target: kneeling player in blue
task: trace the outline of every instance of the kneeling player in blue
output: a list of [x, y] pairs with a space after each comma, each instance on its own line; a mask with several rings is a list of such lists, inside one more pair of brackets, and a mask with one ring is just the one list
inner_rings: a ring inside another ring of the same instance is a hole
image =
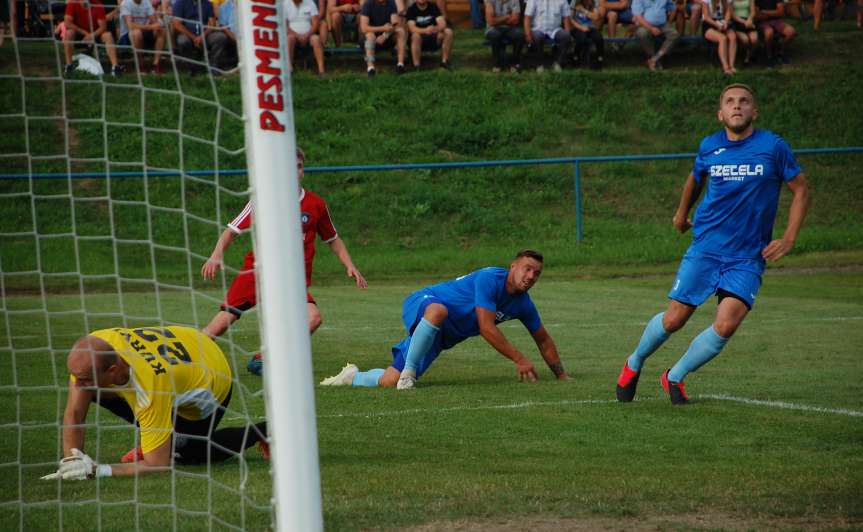
[[534, 339], [544, 360], [558, 379], [567, 379], [555, 343], [543, 325], [528, 292], [540, 277], [543, 265], [543, 255], [533, 250], [523, 250], [518, 253], [508, 269], [493, 267], [484, 268], [453, 280], [424, 288], [409, 295], [403, 303], [402, 318], [409, 335], [392, 348], [392, 365], [386, 369], [372, 369], [361, 373], [355, 364], [347, 364], [339, 374], [323, 380], [320, 385], [334, 386], [347, 385], [370, 387], [396, 387], [401, 390], [413, 388], [417, 379], [425, 373], [442, 351], [449, 349], [468, 338], [481, 335], [496, 350], [515, 363], [521, 381], [536, 381], [538, 376], [532, 363], [508, 341], [496, 325], [512, 319], [520, 320]]
[[[684, 387], [684, 378], [717, 356], [751, 310], [760, 286], [766, 261], [777, 261], [792, 249], [810, 204], [807, 181], [786, 142], [776, 134], [752, 127], [758, 113], [753, 90], [744, 84], [732, 84], [723, 89], [719, 102], [718, 118], [725, 128], [703, 139], [691, 174], [685, 184], [673, 224], [681, 233], [693, 228], [693, 242], [682, 259], [674, 284], [668, 295], [670, 301], [667, 310], [654, 316], [648, 323], [637, 347], [624, 364], [616, 385], [617, 399], [622, 402], [633, 401], [644, 362], [670, 335], [683, 327], [698, 307], [715, 293], [719, 299], [714, 323], [696, 336], [685, 353], [674, 366], [661, 375], [660, 382], [673, 404], [686, 404], [689, 400]], [[772, 234], [782, 183], [788, 187], [792, 195], [787, 227], [780, 239], [773, 240]], [[687, 217], [706, 182], [708, 190], [691, 223]]]

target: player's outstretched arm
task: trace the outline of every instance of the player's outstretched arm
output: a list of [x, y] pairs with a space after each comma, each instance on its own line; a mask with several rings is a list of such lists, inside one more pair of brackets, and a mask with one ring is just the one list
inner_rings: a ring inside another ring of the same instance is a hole
[[762, 255], [765, 260], [773, 262], [777, 261], [788, 253], [793, 247], [809, 208], [810, 198], [807, 181], [804, 174], [800, 173], [786, 184], [792, 193], [792, 200], [789, 212], [788, 224], [782, 238], [771, 241], [762, 251]]
[[228, 249], [233, 241], [237, 236], [235, 232], [230, 229], [225, 229], [219, 238], [215, 247], [211, 255], [202, 267], [201, 272], [203, 278], [209, 280], [213, 280], [217, 272], [223, 265], [224, 252]]
[[99, 477], [114, 476], [131, 476], [166, 471], [170, 469], [171, 438], [153, 451], [144, 455], [144, 460], [136, 463], [120, 464], [109, 465], [96, 463], [91, 457], [77, 448], [72, 448], [68, 454], [62, 459], [56, 472], [43, 476], [41, 480], [87, 480]]
[[479, 307], [475, 307], [481, 336], [495, 349], [504, 356], [513, 361], [516, 365], [520, 380], [526, 382], [533, 382], [537, 380], [538, 376], [532, 363], [510, 343], [499, 329], [495, 323], [495, 312]]
[[672, 221], [674, 226], [680, 233], [684, 233], [693, 226], [689, 217], [689, 213], [692, 207], [700, 195], [702, 186], [695, 179], [694, 175], [690, 174], [685, 182], [678, 207]]
[[550, 369], [557, 379], [562, 380], [568, 380], [569, 378], [562, 364], [556, 345], [544, 326], [540, 326], [532, 335], [539, 349], [541, 355]]
[[90, 405], [94, 395], [93, 391], [81, 388], [70, 382], [69, 391], [67, 398], [67, 404], [64, 413], [62, 434], [63, 432], [63, 443], [64, 457], [68, 457], [72, 455], [72, 449], [84, 449], [85, 429], [84, 425]]
[[367, 288], [367, 282], [363, 276], [355, 266], [348, 251], [346, 246], [341, 238], [337, 237], [328, 243], [330, 248], [344, 266], [348, 277], [354, 278], [358, 288], [363, 289]]

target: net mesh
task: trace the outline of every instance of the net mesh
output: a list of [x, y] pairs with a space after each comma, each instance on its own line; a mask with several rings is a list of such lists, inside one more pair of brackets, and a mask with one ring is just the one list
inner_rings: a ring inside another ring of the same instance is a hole
[[[254, 448], [224, 463], [176, 468], [168, 474], [78, 482], [40, 481], [41, 476], [54, 471], [63, 452], [61, 426], [68, 388], [67, 353], [77, 338], [102, 328], [180, 325], [202, 328], [218, 310], [225, 292], [251, 245], [251, 236], [239, 237], [224, 259], [226, 265], [215, 281], [202, 280], [200, 270], [225, 226], [248, 201], [248, 176], [227, 170], [246, 167], [239, 76], [199, 68], [192, 76], [186, 64], [168, 51], [163, 56], [164, 75], [141, 73], [142, 61], [127, 48], [118, 50], [125, 74], [117, 78], [77, 72], [66, 77], [63, 47], [44, 18], [29, 12], [44, 24], [28, 26], [14, 39], [7, 38], [0, 50], [0, 206], [4, 222], [0, 228], [0, 439], [0, 527], [4, 529], [263, 529], [272, 523], [269, 468]], [[238, 426], [265, 419], [261, 378], [246, 373], [246, 360], [259, 344], [257, 318], [252, 310], [217, 341], [233, 369], [233, 397], [220, 427]], [[136, 428], [95, 405], [89, 410], [85, 450], [99, 463], [114, 463], [136, 444]], [[105, 46], [75, 48], [75, 53], [95, 57], [110, 72]]]

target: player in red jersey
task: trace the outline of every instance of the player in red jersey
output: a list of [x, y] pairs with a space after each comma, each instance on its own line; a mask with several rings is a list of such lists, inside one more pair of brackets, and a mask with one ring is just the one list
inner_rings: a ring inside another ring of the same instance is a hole
[[[315, 253], [315, 243], [317, 235], [327, 243], [346, 269], [347, 276], [355, 279], [357, 287], [363, 289], [367, 288], [367, 282], [353, 263], [345, 244], [340, 238], [331, 220], [325, 201], [316, 194], [301, 187], [299, 191], [304, 250], [306, 286], [311, 285], [312, 266]], [[243, 313], [256, 305], [256, 284], [254, 268], [254, 255], [251, 251], [246, 254], [244, 264], [228, 291], [219, 313], [215, 315], [203, 331], [211, 337], [220, 336], [230, 325], [241, 317]], [[210, 257], [203, 266], [201, 272], [204, 279], [212, 280], [223, 263], [224, 252], [238, 235], [251, 226], [252, 220], [252, 207], [250, 201], [237, 217], [230, 223], [220, 237]], [[307, 306], [310, 333], [314, 333], [323, 320], [313, 297], [307, 291]], [[300, 183], [304, 174], [304, 155], [301, 149], [297, 146], [297, 176]]]

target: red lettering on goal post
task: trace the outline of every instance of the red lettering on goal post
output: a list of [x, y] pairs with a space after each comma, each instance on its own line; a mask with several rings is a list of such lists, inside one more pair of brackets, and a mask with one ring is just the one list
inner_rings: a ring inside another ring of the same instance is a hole
[[276, 113], [284, 111], [284, 104], [281, 61], [282, 55], [277, 28], [279, 28], [275, 19], [277, 14], [275, 7], [276, 0], [252, 0], [257, 4], [252, 6], [253, 18], [253, 42], [255, 49], [258, 96], [257, 101], [260, 127], [264, 130], [279, 132], [285, 132], [285, 126], [279, 119]]
[[260, 127], [265, 130], [281, 132], [285, 132], [285, 127], [277, 118], [272, 112], [268, 111], [263, 111], [260, 115]]

